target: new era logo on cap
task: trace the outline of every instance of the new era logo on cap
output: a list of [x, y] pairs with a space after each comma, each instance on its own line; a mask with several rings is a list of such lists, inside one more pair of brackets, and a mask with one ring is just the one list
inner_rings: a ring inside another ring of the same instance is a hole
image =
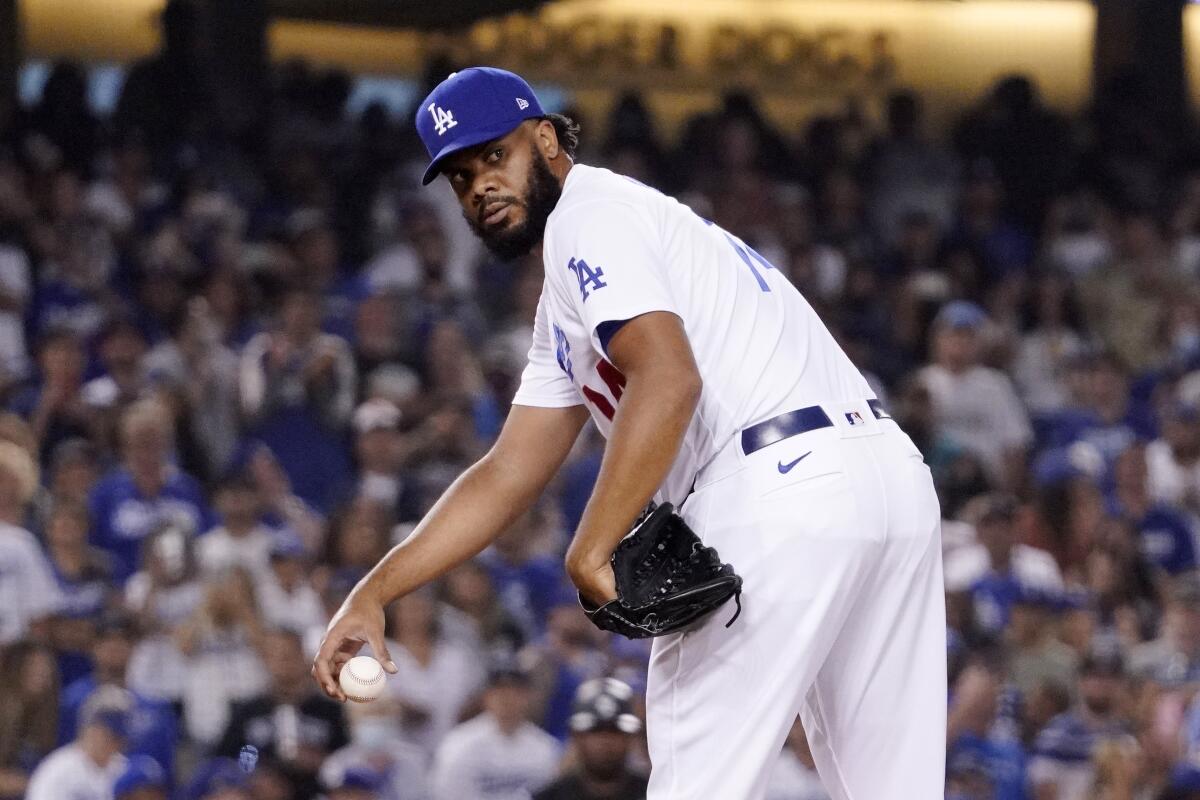
[[439, 163], [453, 153], [503, 137], [512, 131], [525, 120], [543, 117], [545, 113], [528, 83], [518, 75], [504, 70], [486, 67], [472, 67], [452, 74], [439, 84], [423, 101], [415, 119], [416, 127], [431, 159], [423, 177], [423, 183], [430, 183], [439, 174]]

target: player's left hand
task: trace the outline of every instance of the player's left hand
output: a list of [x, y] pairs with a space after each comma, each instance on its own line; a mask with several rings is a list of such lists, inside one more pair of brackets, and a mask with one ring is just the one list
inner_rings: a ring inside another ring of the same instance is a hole
[[579, 565], [568, 562], [567, 569], [573, 583], [584, 598], [598, 607], [610, 601], [618, 598], [615, 575], [610, 561], [606, 560], [598, 565]]

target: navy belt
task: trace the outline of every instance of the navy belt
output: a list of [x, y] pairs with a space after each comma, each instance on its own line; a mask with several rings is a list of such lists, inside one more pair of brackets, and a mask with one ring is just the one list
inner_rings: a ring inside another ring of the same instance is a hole
[[[765, 447], [796, 435], [833, 426], [829, 416], [821, 406], [815, 405], [777, 415], [770, 419], [744, 429], [741, 434], [741, 443], [744, 454], [749, 455]], [[879, 400], [870, 398], [867, 402], [876, 419], [890, 419]]]

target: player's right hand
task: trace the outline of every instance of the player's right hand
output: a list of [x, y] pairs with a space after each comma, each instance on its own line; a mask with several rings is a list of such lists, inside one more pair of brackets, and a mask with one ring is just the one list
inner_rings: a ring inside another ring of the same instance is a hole
[[359, 652], [364, 644], [369, 645], [375, 657], [388, 673], [395, 674], [397, 669], [384, 644], [384, 613], [382, 605], [374, 601], [352, 595], [346, 600], [330, 622], [312, 666], [311, 674], [326, 694], [333, 699], [344, 702], [346, 698], [339, 685], [338, 676], [343, 665]]

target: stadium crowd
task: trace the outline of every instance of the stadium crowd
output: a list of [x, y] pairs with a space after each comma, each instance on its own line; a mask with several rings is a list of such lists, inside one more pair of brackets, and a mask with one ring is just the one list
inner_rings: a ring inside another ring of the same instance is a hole
[[[374, 104], [356, 116], [345, 111], [352, 79], [292, 62], [273, 70], [267, 100], [232, 128], [192, 59], [169, 48], [132, 68], [114, 113], [101, 119], [87, 106], [85, 70], [57, 63], [38, 100], [0, 132], [0, 691], [0, 798], [332, 800], [634, 800], [643, 796], [646, 760], [638, 711], [649, 646], [601, 634], [585, 621], [561, 558], [595, 477], [604, 444], [588, 432], [541, 504], [484, 554], [389, 609], [388, 633], [399, 670], [379, 703], [340, 706], [320, 696], [307, 667], [326, 622], [348, 591], [496, 435], [521, 372], [542, 277], [537, 257], [498, 265], [479, 247], [445, 187], [418, 190], [421, 153], [409, 120]], [[947, 796], [960, 800], [1179, 800], [1200, 798], [1200, 158], [1185, 133], [1168, 125], [1134, 78], [1103, 87], [1087, 112], [1069, 120], [1049, 110], [1026, 78], [1003, 78], [942, 136], [927, 129], [920, 96], [896, 90], [874, 115], [855, 99], [791, 132], [771, 125], [748, 94], [731, 93], [668, 144], [637, 94], [622, 96], [604, 123], [583, 118], [583, 162], [608, 166], [671, 193], [752, 244], [807, 296], [925, 454], [942, 499], [950, 675]], [[781, 754], [769, 800], [824, 799], [798, 724]]]

